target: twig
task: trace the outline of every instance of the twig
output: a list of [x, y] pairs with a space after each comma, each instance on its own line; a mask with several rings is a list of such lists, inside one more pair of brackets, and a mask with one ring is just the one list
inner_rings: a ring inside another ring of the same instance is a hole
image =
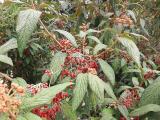
[[12, 81], [12, 78], [8, 76], [8, 75], [1, 72], [0, 71], [0, 76], [10, 81]]
[[[63, 48], [63, 47], [60, 43], [56, 38], [55, 35], [48, 31], [48, 30], [41, 20], [40, 18], [39, 20], [40, 24], [41, 24], [47, 33], [52, 39], [53, 40], [61, 47]], [[32, 8], [32, 9], [36, 9], [35, 5], [34, 4], [33, 0], [31, 0]]]
[[53, 40], [61, 47], [63, 48], [63, 47], [58, 40], [57, 41], [55, 35], [50, 33], [46, 27], [40, 19], [39, 20], [40, 24], [41, 24], [47, 33], [52, 39]]

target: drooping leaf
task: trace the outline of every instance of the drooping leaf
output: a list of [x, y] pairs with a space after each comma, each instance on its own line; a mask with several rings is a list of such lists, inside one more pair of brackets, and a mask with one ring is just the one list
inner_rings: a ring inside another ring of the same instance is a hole
[[129, 54], [137, 64], [139, 66], [141, 66], [140, 59], [140, 54], [139, 50], [136, 45], [131, 39], [124, 37], [118, 37], [118, 39], [124, 47], [126, 47], [127, 50]]
[[77, 120], [77, 117], [75, 111], [73, 111], [71, 106], [66, 102], [61, 105], [64, 116], [69, 120]]
[[17, 40], [14, 38], [11, 39], [1, 46], [0, 47], [0, 54], [6, 54], [9, 50], [17, 48]]
[[145, 28], [145, 20], [141, 18], [140, 20], [140, 24], [143, 31], [146, 35], [149, 35], [147, 30]]
[[78, 75], [76, 81], [76, 86], [75, 86], [73, 98], [72, 105], [73, 110], [76, 110], [78, 108], [82, 101], [87, 91], [88, 82], [87, 79], [88, 79], [87, 74], [83, 74], [81, 73], [79, 74]]
[[115, 75], [114, 71], [110, 65], [105, 61], [101, 59], [98, 60], [98, 61], [102, 70], [109, 81], [113, 86], [115, 83]]
[[106, 49], [107, 46], [103, 44], [99, 43], [101, 44], [97, 44], [94, 49], [93, 54], [95, 55], [100, 51], [104, 49]]
[[131, 10], [127, 10], [129, 16], [130, 15], [134, 21], [135, 22], [137, 22], [136, 17], [133, 11]]
[[41, 12], [36, 10], [30, 9], [26, 9], [28, 10], [21, 11], [18, 16], [17, 25], [16, 30], [18, 34], [18, 49], [21, 56], [22, 56], [23, 50], [25, 49], [27, 42], [30, 38], [34, 30], [35, 29], [38, 22], [39, 17], [40, 19]]
[[13, 62], [12, 62], [11, 58], [7, 57], [9, 56], [4, 55], [0, 55], [0, 62], [6, 63], [7, 64], [13, 66]]
[[95, 41], [95, 42], [100, 44], [101, 43], [99, 39], [97, 37], [93, 36], [88, 36], [87, 38], [92, 40]]
[[128, 118], [129, 114], [129, 113], [127, 109], [124, 105], [118, 105], [118, 108], [121, 114], [128, 120], [129, 120], [129, 116]]
[[140, 106], [143, 106], [149, 104], [160, 104], [160, 91], [159, 93], [160, 89], [160, 78], [157, 78], [154, 82], [147, 87], [142, 94], [140, 101]]
[[[66, 54], [61, 52], [57, 52], [59, 53], [56, 53], [51, 61], [49, 68], [49, 70], [50, 70], [52, 75], [50, 83], [51, 82], [52, 83], [56, 81], [62, 70], [62, 65], [64, 64], [66, 56]], [[47, 77], [46, 79], [48, 79]], [[44, 79], [43, 80], [44, 82]]]
[[109, 83], [104, 83], [104, 88], [108, 95], [114, 99], [114, 100], [118, 100], [117, 99], [114, 93], [112, 88]]
[[104, 82], [96, 75], [94, 75], [90, 73], [88, 75], [88, 79], [89, 85], [92, 91], [96, 94], [98, 98], [102, 101], [104, 100]]
[[75, 37], [70, 33], [66, 31], [62, 30], [53, 30], [56, 31], [63, 35], [76, 47], [78, 47], [77, 43], [76, 42]]
[[156, 104], [147, 104], [149, 105], [141, 106], [141, 107], [136, 109], [130, 113], [130, 116], [141, 116], [148, 113], [149, 112], [160, 112], [160, 106]]
[[63, 90], [68, 86], [72, 84], [68, 82], [67, 83], [59, 84], [49, 88], [44, 89], [39, 92], [34, 96], [33, 97], [24, 99], [23, 103], [21, 107], [22, 111], [23, 109], [28, 110], [26, 109], [37, 107], [48, 103], [52, 101], [51, 100], [55, 97], [55, 95]]

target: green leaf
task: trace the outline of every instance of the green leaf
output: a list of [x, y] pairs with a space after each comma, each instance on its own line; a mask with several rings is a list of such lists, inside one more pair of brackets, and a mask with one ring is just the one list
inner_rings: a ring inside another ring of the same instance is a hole
[[73, 97], [72, 106], [73, 110], [76, 110], [78, 108], [82, 101], [87, 91], [88, 82], [87, 79], [88, 79], [87, 74], [79, 73], [81, 74], [78, 74], [76, 81], [76, 85], [73, 93]]
[[113, 86], [115, 83], [115, 75], [114, 71], [110, 65], [105, 61], [101, 59], [98, 60], [98, 61], [102, 70], [109, 81]]
[[138, 86], [139, 84], [138, 78], [134, 77], [132, 77], [132, 82], [134, 86]]
[[118, 105], [118, 108], [121, 114], [128, 120], [129, 120], [128, 115], [129, 117], [129, 113], [127, 109], [124, 105]]
[[21, 56], [22, 56], [23, 52], [24, 48], [25, 49], [27, 42], [30, 38], [35, 29], [38, 22], [39, 17], [40, 19], [41, 12], [36, 10], [30, 9], [26, 9], [28, 10], [20, 11], [20, 12], [18, 16], [17, 25], [16, 30], [18, 34], [18, 49]]
[[143, 106], [149, 104], [160, 104], [160, 91], [159, 93], [160, 89], [160, 78], [157, 78], [154, 82], [147, 87], [142, 94], [140, 101], [140, 106]]
[[8, 113], [0, 113], [0, 120], [8, 120], [9, 116]]
[[146, 105], [136, 109], [130, 113], [130, 116], [141, 116], [148, 113], [149, 112], [160, 112], [160, 106], [156, 104], [149, 104], [147, 105]]
[[59, 53], [56, 53], [51, 61], [49, 69], [50, 70], [52, 74], [51, 83], [55, 82], [56, 79], [57, 81], [57, 79], [60, 74], [62, 70], [62, 65], [64, 64], [66, 56], [66, 54], [61, 52], [57, 52]]
[[50, 79], [50, 78], [47, 74], [43, 74], [41, 80], [44, 84], [45, 83], [49, 81]]
[[128, 15], [130, 15], [135, 22], [137, 22], [136, 17], [133, 11], [131, 10], [127, 10]]
[[30, 112], [29, 112], [25, 114], [24, 113], [24, 117], [28, 120], [41, 120], [43, 119], [38, 116]]
[[21, 109], [25, 109], [28, 110], [26, 109], [37, 107], [48, 103], [51, 102], [51, 101], [55, 96], [57, 94], [63, 90], [68, 86], [72, 84], [69, 82], [66, 83], [60, 84], [59, 85], [55, 85], [55, 86], [44, 89], [39, 92], [34, 96], [33, 97], [24, 99], [23, 103], [21, 107]]
[[27, 85], [27, 82], [23, 79], [19, 77], [15, 78], [11, 81], [15, 83], [16, 83], [21, 86], [24, 87], [28, 86]]
[[116, 120], [113, 116], [113, 110], [109, 108], [105, 108], [104, 110], [103, 108], [102, 114], [102, 118], [99, 120]]
[[20, 115], [18, 115], [16, 119], [17, 120], [27, 120], [24, 116]]
[[104, 49], [106, 49], [107, 46], [103, 44], [99, 43], [101, 44], [97, 44], [94, 49], [93, 54], [95, 55], [100, 51]]
[[77, 120], [77, 117], [75, 111], [73, 111], [71, 106], [66, 102], [61, 105], [64, 116], [69, 120]]
[[118, 37], [118, 39], [124, 47], [126, 47], [127, 50], [129, 54], [137, 64], [140, 68], [141, 65], [140, 60], [140, 54], [139, 50], [136, 45], [131, 39], [124, 37]]
[[117, 99], [114, 93], [112, 88], [109, 83], [104, 83], [104, 88], [108, 95], [114, 99], [114, 100], [118, 100]]
[[101, 44], [100, 40], [96, 37], [94, 36], [89, 36], [86, 38], [93, 40], [97, 43]]
[[6, 54], [9, 50], [17, 48], [17, 40], [14, 38], [11, 39], [1, 46], [0, 47], [0, 54]]
[[88, 79], [89, 85], [92, 91], [96, 94], [98, 98], [102, 101], [104, 100], [104, 82], [96, 75], [94, 75], [90, 73], [88, 75]]
[[140, 24], [143, 31], [146, 35], [149, 35], [147, 30], [145, 28], [145, 20], [144, 19], [140, 19]]
[[56, 31], [63, 35], [76, 47], [78, 47], [77, 43], [76, 42], [75, 37], [70, 33], [66, 31], [62, 30], [53, 30]]
[[0, 55], [0, 62], [2, 62], [10, 65], [13, 66], [13, 62], [12, 62], [11, 58], [7, 57], [9, 56], [4, 55]]

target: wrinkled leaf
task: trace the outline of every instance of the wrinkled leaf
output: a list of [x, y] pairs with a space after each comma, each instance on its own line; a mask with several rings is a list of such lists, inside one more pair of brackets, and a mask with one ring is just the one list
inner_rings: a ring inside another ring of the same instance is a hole
[[23, 52], [23, 51], [25, 48], [27, 44], [27, 43], [31, 36], [34, 30], [35, 29], [38, 22], [39, 17], [40, 19], [41, 12], [36, 10], [30, 9], [26, 9], [28, 10], [20, 11], [20, 12], [18, 16], [17, 25], [16, 30], [18, 34], [18, 49], [21, 56], [22, 56]]
[[87, 74], [79, 73], [81, 74], [78, 74], [76, 81], [76, 85], [74, 91], [72, 105], [73, 110], [76, 110], [78, 108], [82, 101], [87, 91], [88, 82], [87, 79], [88, 79]]
[[26, 109], [37, 107], [48, 103], [52, 101], [51, 100], [55, 97], [55, 95], [63, 90], [68, 86], [72, 84], [68, 82], [67, 83], [59, 84], [49, 88], [43, 89], [34, 96], [33, 97], [24, 99], [23, 103], [21, 107], [21, 109], [23, 109], [28, 110]]
[[149, 112], [160, 112], [160, 106], [156, 104], [149, 104], [147, 105], [146, 105], [136, 109], [130, 113], [130, 116], [141, 116], [148, 113]]
[[75, 37], [70, 33], [66, 31], [62, 30], [53, 30], [56, 31], [63, 35], [76, 47], [78, 47], [77, 43], [76, 42]]
[[90, 73], [88, 75], [88, 79], [89, 85], [92, 91], [96, 94], [98, 98], [102, 101], [104, 100], [104, 82], [96, 75], [94, 75]]
[[17, 48], [17, 40], [14, 38], [11, 39], [1, 46], [0, 47], [0, 54], [6, 54], [9, 50]]
[[12, 62], [11, 58], [7, 57], [9, 56], [4, 55], [0, 55], [0, 62], [6, 63], [7, 64], [13, 66], [13, 62]]
[[129, 54], [137, 64], [139, 66], [141, 66], [140, 59], [140, 54], [139, 50], [136, 45], [131, 39], [124, 37], [118, 37], [118, 39], [124, 47], [126, 47], [127, 50]]
[[101, 59], [98, 60], [98, 61], [102, 70], [109, 81], [113, 86], [115, 83], [115, 74], [111, 66], [105, 61]]
[[103, 44], [99, 43], [101, 44], [97, 44], [94, 49], [93, 54], [95, 55], [100, 51], [104, 49], [106, 49], [107, 46]]

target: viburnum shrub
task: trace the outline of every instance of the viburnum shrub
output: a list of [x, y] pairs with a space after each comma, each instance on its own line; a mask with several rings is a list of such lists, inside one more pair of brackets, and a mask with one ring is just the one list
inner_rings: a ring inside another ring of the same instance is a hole
[[70, 0], [65, 1], [61, 0], [44, 1], [34, 0], [21, 0], [17, 1], [11, 0], [9, 1], [0, 1], [0, 10], [1, 14], [0, 19], [0, 91], [0, 120], [81, 120], [128, 120], [159, 119], [160, 105], [160, 95], [159, 91], [160, 85], [160, 76], [159, 40], [157, 43], [159, 32], [159, 15], [160, 1], [150, 1], [126, 0], [122, 1], [118, 0], [78, 0], [74, 1]]

